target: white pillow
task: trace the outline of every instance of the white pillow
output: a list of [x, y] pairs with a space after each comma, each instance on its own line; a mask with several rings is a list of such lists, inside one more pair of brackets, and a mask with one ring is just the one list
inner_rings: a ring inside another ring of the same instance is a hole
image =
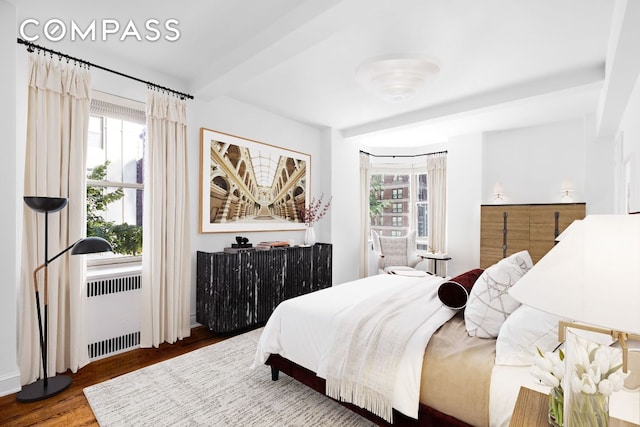
[[561, 317], [547, 313], [526, 305], [521, 305], [509, 316], [500, 329], [496, 342], [496, 351], [495, 364], [510, 366], [532, 366], [538, 348], [543, 352], [552, 351], [559, 345], [558, 338], [558, 323]]
[[472, 288], [464, 314], [466, 328], [469, 335], [484, 338], [494, 338], [498, 336], [500, 328], [509, 315], [521, 304], [507, 293], [510, 288], [534, 265], [527, 251], [521, 251], [510, 256], [487, 268], [478, 279]]

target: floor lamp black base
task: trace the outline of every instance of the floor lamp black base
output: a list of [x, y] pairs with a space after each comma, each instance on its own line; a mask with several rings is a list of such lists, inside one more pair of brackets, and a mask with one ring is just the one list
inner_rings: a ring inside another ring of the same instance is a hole
[[17, 401], [24, 402], [32, 402], [45, 399], [55, 395], [63, 391], [69, 387], [72, 381], [71, 377], [64, 375], [59, 375], [49, 378], [46, 387], [43, 378], [33, 383], [23, 386], [21, 391], [17, 393], [16, 397]]

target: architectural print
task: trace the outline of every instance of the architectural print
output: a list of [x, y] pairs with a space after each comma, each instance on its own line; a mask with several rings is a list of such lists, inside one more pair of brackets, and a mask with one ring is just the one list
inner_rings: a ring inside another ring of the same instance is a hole
[[201, 128], [201, 152], [200, 233], [305, 229], [305, 225], [300, 213], [307, 203], [310, 169], [310, 155], [304, 154], [236, 136]]

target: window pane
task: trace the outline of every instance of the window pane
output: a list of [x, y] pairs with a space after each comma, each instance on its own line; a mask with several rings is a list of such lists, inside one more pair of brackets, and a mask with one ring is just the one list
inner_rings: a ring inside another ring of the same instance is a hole
[[426, 239], [428, 236], [428, 207], [426, 203], [418, 203], [416, 211], [417, 215], [417, 238], [422, 238]]
[[424, 174], [417, 174], [417, 194], [418, 202], [427, 202], [428, 200], [427, 185], [427, 174], [423, 173]]
[[[89, 260], [140, 254], [142, 249], [143, 175], [143, 159], [145, 136], [145, 125], [115, 118], [92, 116], [90, 119], [89, 134], [96, 142], [89, 144], [87, 160], [87, 177], [94, 183], [87, 186], [87, 235], [103, 237], [111, 243], [114, 249], [113, 253], [90, 255]], [[102, 180], [105, 184], [98, 184]]]
[[88, 142], [89, 152], [93, 149], [102, 150], [103, 148], [103, 138], [102, 140], [103, 132], [102, 133], [103, 125], [103, 121], [101, 117], [90, 116], [89, 122], [88, 133]]
[[[87, 230], [87, 236], [96, 236], [104, 238], [110, 242], [114, 249], [114, 254], [108, 253], [97, 258], [113, 256], [140, 255], [142, 250], [142, 190], [126, 188], [87, 186], [88, 197]], [[97, 210], [96, 206], [103, 208]]]
[[[427, 240], [428, 236], [428, 201], [427, 178], [427, 173], [416, 174], [417, 192], [416, 211], [417, 239]], [[418, 245], [419, 249], [427, 249], [426, 245]], [[425, 246], [423, 248], [419, 246]]]
[[371, 228], [375, 230], [382, 236], [402, 236], [407, 234], [410, 221], [409, 220], [409, 184], [410, 186], [409, 174], [399, 175], [395, 174], [372, 174], [370, 184], [370, 204]]

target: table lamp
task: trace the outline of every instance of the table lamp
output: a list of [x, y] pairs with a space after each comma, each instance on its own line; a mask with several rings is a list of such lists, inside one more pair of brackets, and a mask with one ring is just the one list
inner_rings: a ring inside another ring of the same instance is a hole
[[[608, 398], [604, 398], [617, 389], [611, 377], [622, 368], [623, 373], [628, 372], [628, 340], [640, 340], [640, 215], [590, 215], [583, 220], [575, 222], [559, 236], [557, 244], [528, 272], [509, 290], [510, 295], [522, 303], [560, 317], [558, 337], [560, 342], [565, 342], [564, 421], [566, 427], [608, 424]], [[609, 343], [617, 339], [622, 349], [622, 359], [619, 363], [620, 351], [605, 345], [597, 345], [597, 333], [610, 335]], [[601, 366], [601, 362], [609, 363], [604, 370], [590, 371], [595, 366]], [[601, 388], [600, 382], [604, 379], [608, 381], [606, 389]], [[588, 331], [589, 338], [579, 337], [585, 333], [579, 331]], [[567, 328], [572, 328], [572, 333], [567, 337]], [[624, 376], [618, 376], [620, 386]]]
[[[21, 391], [17, 393], [16, 400], [23, 402], [30, 402], [45, 399], [64, 391], [71, 383], [71, 377], [64, 375], [55, 375], [49, 379], [47, 370], [48, 326], [48, 265], [66, 253], [70, 251], [72, 255], [77, 255], [112, 251], [112, 246], [105, 240], [98, 237], [87, 237], [77, 241], [51, 258], [48, 257], [48, 219], [49, 213], [58, 212], [67, 205], [67, 198], [41, 197], [24, 197], [25, 203], [36, 212], [45, 213], [45, 226], [44, 263], [38, 266], [33, 273], [39, 332], [39, 339], [43, 370], [43, 378], [22, 387]], [[44, 270], [43, 298], [44, 320], [41, 312], [40, 295], [38, 280], [38, 274], [40, 270]]]
[[624, 351], [624, 368], [626, 372], [627, 358], [626, 343], [628, 339], [640, 340], [640, 215], [590, 215], [583, 220], [574, 222], [560, 237], [559, 242], [526, 274], [508, 292], [519, 302], [569, 320], [559, 322], [559, 339], [563, 342], [566, 327], [570, 327], [608, 334], [614, 339], [618, 339]]

